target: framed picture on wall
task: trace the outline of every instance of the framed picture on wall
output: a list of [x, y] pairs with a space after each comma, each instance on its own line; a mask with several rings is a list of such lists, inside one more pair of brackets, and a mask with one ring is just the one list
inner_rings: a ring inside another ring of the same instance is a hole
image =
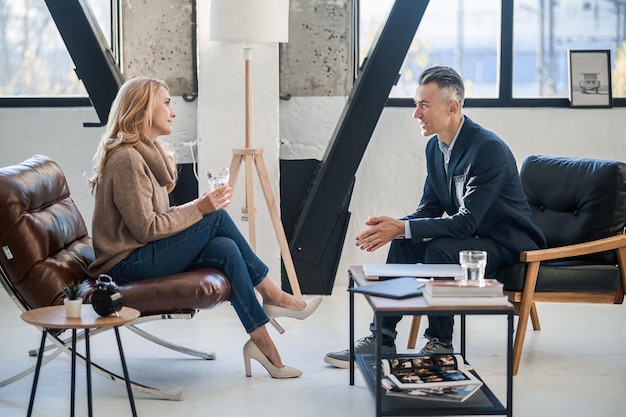
[[593, 108], [598, 107], [603, 108], [612, 107], [611, 63], [610, 58], [610, 50], [570, 50], [568, 59], [569, 69], [569, 93], [570, 107], [574, 107]]

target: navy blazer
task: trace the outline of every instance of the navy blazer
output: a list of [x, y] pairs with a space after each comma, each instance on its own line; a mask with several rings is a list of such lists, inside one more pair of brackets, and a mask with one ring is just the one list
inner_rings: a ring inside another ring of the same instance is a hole
[[426, 145], [427, 176], [421, 201], [415, 212], [403, 219], [409, 221], [413, 243], [420, 243], [433, 238], [443, 237], [463, 239], [473, 237], [489, 238], [497, 242], [510, 252], [505, 258], [511, 263], [519, 262], [519, 252], [546, 247], [545, 237], [535, 222], [521, 184], [516, 162], [510, 149], [496, 134], [483, 128], [465, 115], [465, 120], [452, 150], [447, 173], [444, 167], [444, 157], [439, 147], [437, 136], [432, 137]]

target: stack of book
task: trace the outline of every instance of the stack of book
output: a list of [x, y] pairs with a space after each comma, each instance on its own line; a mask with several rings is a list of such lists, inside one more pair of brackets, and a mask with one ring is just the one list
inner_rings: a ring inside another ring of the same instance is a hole
[[446, 401], [453, 402], [463, 402], [480, 389], [482, 383], [467, 367], [460, 355], [444, 354], [446, 355], [438, 355], [411, 357], [401, 357], [390, 359], [383, 359], [381, 364], [383, 375], [381, 385], [385, 390], [387, 396], [391, 396], [424, 400]]
[[481, 306], [495, 306], [506, 305], [508, 302], [508, 297], [503, 294], [503, 284], [496, 280], [492, 279], [486, 279], [481, 282], [477, 281], [451, 280], [433, 280], [426, 283], [423, 292], [424, 300], [434, 306], [476, 305]]

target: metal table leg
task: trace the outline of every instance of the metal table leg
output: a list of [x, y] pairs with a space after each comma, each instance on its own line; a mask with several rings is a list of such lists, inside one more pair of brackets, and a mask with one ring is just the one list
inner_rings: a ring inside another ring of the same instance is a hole
[[513, 349], [513, 330], [514, 314], [509, 311], [508, 318], [507, 345], [507, 392], [506, 397], [507, 417], [513, 417]]
[[461, 325], [460, 344], [461, 350], [461, 354], [463, 358], [466, 358], [466, 317], [465, 313], [460, 315]]
[[137, 417], [137, 414], [135, 406], [134, 399], [131, 386], [127, 367], [124, 355], [120, 336], [118, 327], [114, 327], [114, 329], [116, 336], [123, 372], [126, 383], [127, 392], [133, 417]]
[[381, 363], [382, 355], [382, 319], [381, 315], [375, 312], [374, 314], [375, 332], [376, 345], [375, 352], [375, 360], [374, 364], [376, 372], [375, 382], [376, 390], [375, 388], [376, 417], [380, 417], [382, 414], [382, 389], [381, 385], [382, 375]]
[[39, 375], [42, 363], [44, 349], [47, 336], [47, 329], [43, 328], [42, 331], [42, 337], [35, 370], [33, 383], [30, 396], [29, 405], [27, 413], [27, 417], [31, 417], [32, 413], [35, 395], [38, 382]]
[[71, 371], [71, 403], [70, 416], [73, 417], [75, 416], [75, 396], [76, 374], [76, 333], [77, 333], [76, 329], [72, 329], [72, 340]]
[[[354, 339], [354, 322], [355, 318], [354, 307], [354, 292], [349, 291], [349, 381], [350, 385], [354, 385], [355, 377], [355, 372], [354, 368], [355, 362]], [[349, 289], [354, 287], [354, 282], [351, 275], [350, 277], [349, 282]]]
[[91, 417], [93, 416], [92, 385], [91, 384], [91, 370], [90, 347], [90, 342], [89, 335], [90, 337], [89, 329], [85, 329], [84, 333], [85, 343], [86, 367], [87, 389], [88, 412], [88, 416]]

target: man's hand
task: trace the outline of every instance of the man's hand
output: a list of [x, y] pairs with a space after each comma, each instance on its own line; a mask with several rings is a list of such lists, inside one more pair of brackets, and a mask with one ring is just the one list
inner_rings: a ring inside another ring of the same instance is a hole
[[374, 251], [399, 236], [404, 234], [405, 230], [404, 222], [387, 216], [380, 216], [378, 217], [369, 217], [366, 222], [368, 228], [356, 236], [356, 244], [361, 250]]

